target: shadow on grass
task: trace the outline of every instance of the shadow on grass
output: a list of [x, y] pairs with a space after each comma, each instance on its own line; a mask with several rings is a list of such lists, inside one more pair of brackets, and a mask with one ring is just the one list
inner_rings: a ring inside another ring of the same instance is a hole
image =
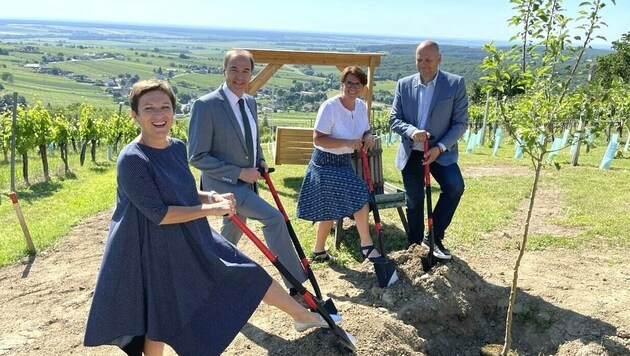
[[[303, 181], [303, 177], [287, 177], [283, 178], [283, 184], [287, 191], [290, 189], [291, 193], [284, 192], [283, 195], [287, 197], [289, 197], [293, 199], [297, 199]], [[279, 194], [281, 194], [280, 191]]]
[[[62, 175], [56, 175], [55, 177], [59, 182], [51, 181], [38, 181], [29, 185], [23, 182], [16, 185], [16, 189], [15, 191], [19, 200], [23, 200], [29, 203], [32, 203], [32, 201], [40, 198], [51, 196], [64, 185], [60, 183], [69, 180], [73, 180], [77, 179], [77, 175], [71, 171]], [[2, 194], [5, 195], [8, 197], [8, 194]]]
[[103, 173], [109, 170], [111, 167], [113, 163], [111, 162], [91, 162], [91, 165], [88, 170], [99, 173]]
[[18, 189], [16, 193], [19, 200], [25, 201], [31, 204], [36, 200], [43, 198], [52, 196], [58, 190], [64, 186], [59, 182], [48, 181], [46, 182], [41, 182], [33, 184], [26, 188], [22, 189]]

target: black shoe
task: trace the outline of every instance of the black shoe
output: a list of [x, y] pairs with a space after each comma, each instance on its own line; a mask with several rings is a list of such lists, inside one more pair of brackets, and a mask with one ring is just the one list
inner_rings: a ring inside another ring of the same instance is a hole
[[311, 263], [318, 263], [330, 261], [331, 259], [330, 255], [328, 255], [326, 251], [323, 251], [319, 252], [313, 252], [311, 255]]
[[[433, 256], [440, 259], [446, 260], [450, 260], [452, 257], [449, 250], [445, 248], [443, 244], [442, 243], [442, 239], [440, 238], [435, 238]], [[430, 248], [430, 242], [428, 236], [425, 236], [422, 242], [422, 246], [428, 249]]]
[[[449, 250], [445, 248], [442, 242], [442, 239], [437, 239], [435, 242], [434, 256], [443, 259], [449, 260], [452, 258], [451, 254]], [[439, 253], [440, 255], [437, 254]]]
[[429, 237], [426, 235], [425, 235], [422, 241], [421, 246], [422, 246], [428, 249], [430, 248], [430, 244]]

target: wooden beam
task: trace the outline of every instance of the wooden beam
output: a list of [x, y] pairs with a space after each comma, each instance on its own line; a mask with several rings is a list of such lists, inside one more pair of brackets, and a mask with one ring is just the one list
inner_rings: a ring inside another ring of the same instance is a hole
[[[372, 58], [368, 67], [368, 74], [367, 72], [368, 80], [366, 91], [367, 91], [365, 95], [368, 113], [368, 118], [371, 127], [373, 123], [372, 110], [371, 111], [372, 105], [373, 90], [374, 82], [374, 73], [377, 65], [374, 60], [374, 58]], [[380, 57], [379, 62], [380, 64]]]
[[284, 64], [323, 65], [327, 65], [334, 66], [341, 71], [348, 66], [368, 67], [368, 83], [364, 90], [368, 112], [368, 117], [371, 124], [372, 118], [371, 110], [374, 81], [374, 74], [376, 67], [380, 66], [382, 56], [387, 55], [384, 53], [366, 53], [344, 52], [314, 51], [280, 50], [259, 49], [243, 48], [252, 54], [256, 63], [266, 63], [267, 65], [258, 75], [250, 80], [249, 86], [247, 90], [247, 94], [254, 95]]
[[327, 65], [342, 67], [353, 65], [368, 67], [371, 63], [376, 66], [380, 66], [380, 59], [386, 53], [358, 53], [338, 52], [316, 51], [271, 50], [265, 49], [254, 49], [244, 48], [252, 54], [256, 63], [294, 64]]
[[253, 78], [250, 80], [247, 91], [248, 94], [253, 95], [283, 66], [283, 64], [274, 64], [270, 63]]

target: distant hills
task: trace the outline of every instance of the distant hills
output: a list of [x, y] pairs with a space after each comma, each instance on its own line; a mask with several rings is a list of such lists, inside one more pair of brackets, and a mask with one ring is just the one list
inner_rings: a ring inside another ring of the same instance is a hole
[[[133, 82], [134, 78], [144, 79], [161, 75], [167, 76], [179, 91], [181, 103], [215, 87], [222, 82], [221, 67], [223, 54], [227, 49], [237, 47], [326, 51], [369, 52], [387, 52], [375, 74], [376, 84], [375, 93], [383, 103], [390, 102], [396, 79], [418, 72], [415, 66], [415, 48], [422, 38], [363, 35], [210, 28], [141, 25], [129, 24], [0, 19], [0, 73], [11, 80], [0, 80], [0, 92], [18, 91], [31, 101], [36, 98], [66, 105], [77, 100], [76, 93], [81, 93], [83, 98], [103, 104], [108, 102], [117, 104], [122, 98], [115, 91]], [[482, 50], [483, 40], [447, 39], [434, 38], [439, 43], [443, 56], [442, 69], [463, 75], [470, 84], [482, 75], [479, 65], [487, 54]], [[310, 83], [306, 87], [319, 87], [326, 76], [336, 82], [337, 70], [333, 67], [317, 66], [284, 66], [277, 75], [273, 85], [302, 92], [300, 83]], [[610, 52], [596, 49], [587, 51], [587, 59]], [[82, 59], [95, 54], [104, 56], [106, 60], [99, 61]], [[37, 53], [25, 51], [28, 46], [38, 48]], [[107, 84], [96, 86], [91, 82]]]

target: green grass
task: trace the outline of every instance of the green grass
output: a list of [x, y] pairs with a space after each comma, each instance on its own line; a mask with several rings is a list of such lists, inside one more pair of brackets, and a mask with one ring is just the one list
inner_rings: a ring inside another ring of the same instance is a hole
[[[597, 147], [587, 154], [583, 153], [578, 167], [569, 166], [569, 152], [560, 153], [557, 160], [562, 166], [560, 172], [549, 166], [544, 168], [541, 188], [552, 187], [561, 193], [558, 200], [564, 215], [550, 219], [549, 223], [572, 228], [577, 232], [570, 237], [531, 234], [527, 249], [572, 248], [605, 248], [609, 247], [628, 248], [630, 241], [627, 227], [630, 208], [630, 187], [627, 183], [630, 172], [630, 158], [614, 159], [611, 170], [597, 169], [605, 147]], [[75, 156], [72, 168], [76, 176], [65, 177], [60, 173], [59, 162], [53, 163], [56, 174], [51, 183], [37, 183], [30, 186], [20, 185], [17, 192], [38, 251], [53, 245], [72, 227], [94, 213], [112, 208], [115, 191], [115, 164], [106, 161], [101, 151], [100, 164], [86, 163], [85, 167], [79, 167]], [[488, 244], [500, 248], [514, 248], [514, 244], [507, 246], [495, 233], [514, 223], [516, 208], [528, 197], [533, 175], [466, 176], [466, 190], [449, 231], [449, 245], [457, 253], [457, 248]], [[296, 165], [277, 166], [272, 179], [286, 210], [307, 254], [311, 253], [315, 234], [315, 225], [295, 218], [296, 201], [306, 166]], [[0, 206], [0, 266], [17, 260], [26, 255], [26, 245], [12, 206], [8, 199], [8, 164], [0, 164], [0, 188], [2, 199]], [[495, 166], [506, 167], [517, 166], [530, 167], [526, 159], [515, 160], [513, 144], [505, 143], [495, 158], [488, 147], [477, 148], [473, 153], [460, 153], [460, 165], [465, 173], [479, 167]], [[405, 248], [406, 239], [395, 208], [381, 211], [387, 251]], [[353, 227], [345, 232], [344, 242], [339, 250], [334, 249], [334, 238], [329, 236], [328, 247], [341, 264], [358, 260], [358, 235]], [[400, 172], [393, 165], [397, 145], [391, 145], [383, 150], [383, 173], [386, 181], [402, 187]], [[260, 193], [266, 201], [273, 202], [269, 192], [264, 186]], [[34, 171], [40, 163], [36, 157], [29, 162]], [[434, 203], [440, 191], [434, 182]], [[31, 176], [39, 176], [35, 171]]]
[[381, 81], [375, 81], [373, 90], [376, 91], [385, 91], [393, 93], [395, 92], [397, 82], [392, 80], [383, 80]]
[[146, 79], [155, 77], [153, 70], [158, 68], [158, 65], [148, 64], [146, 62], [151, 60], [144, 58], [144, 62], [139, 62], [113, 59], [91, 60], [55, 63], [54, 66], [64, 70], [71, 71], [79, 74], [83, 74], [94, 80], [100, 79], [105, 80], [112, 77], [118, 76], [118, 74], [130, 73], [137, 74], [142, 79]]
[[[177, 73], [173, 79], [170, 81], [175, 84], [181, 90], [186, 88], [180, 84], [185, 82], [188, 86], [192, 86], [202, 88], [216, 88], [224, 82], [225, 80], [222, 74], [208, 74], [186, 73]], [[204, 93], [198, 93], [199, 96], [206, 94]]]
[[[20, 183], [16, 189], [19, 202], [37, 252], [56, 244], [60, 237], [66, 235], [71, 228], [92, 214], [111, 208], [115, 200], [115, 163], [104, 160], [95, 164], [88, 161], [82, 168], [78, 163], [72, 165], [72, 175], [57, 174], [53, 176], [50, 182], [43, 182], [40, 176], [37, 183], [37, 175], [33, 173], [30, 186]], [[0, 266], [10, 263], [24, 256], [27, 252], [26, 242], [18, 221], [12, 204], [8, 197], [8, 186], [3, 185], [0, 208]], [[4, 177], [9, 169], [8, 164], [1, 164], [0, 168]], [[37, 160], [31, 160], [31, 165], [37, 164]], [[17, 171], [19, 176], [22, 168], [18, 167]]]
[[[33, 103], [38, 100], [45, 104], [50, 103], [56, 105], [68, 105], [86, 100], [93, 105], [103, 107], [115, 105], [111, 96], [106, 93], [104, 87], [97, 87], [87, 83], [80, 83], [68, 78], [46, 74], [39, 74], [27, 69], [20, 68], [10, 72], [14, 75], [13, 82], [1, 82], [5, 89], [1, 94], [6, 94], [16, 92], [25, 97], [29, 103]], [[76, 93], [82, 93], [78, 96]]]

